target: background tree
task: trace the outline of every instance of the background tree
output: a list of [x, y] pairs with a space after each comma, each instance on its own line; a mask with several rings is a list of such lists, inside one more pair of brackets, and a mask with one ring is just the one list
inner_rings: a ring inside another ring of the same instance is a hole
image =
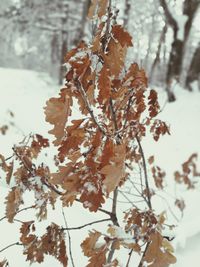
[[[88, 6], [88, 0], [70, 2], [65, 0], [60, 0], [52, 1], [46, 0], [42, 1], [36, 0], [37, 1], [20, 0], [19, 2], [9, 5], [3, 9], [0, 15], [1, 22], [2, 27], [7, 27], [7, 30], [2, 38], [8, 39], [0, 45], [4, 44], [2, 50], [5, 55], [10, 54], [10, 56], [15, 58], [15, 62], [12, 63], [13, 67], [20, 67], [29, 69], [44, 70], [44, 69], [56, 78], [61, 83], [63, 71], [62, 65], [64, 61], [64, 55], [68, 49], [77, 44], [84, 35], [84, 26], [86, 22], [86, 17]], [[9, 58], [6, 58], [6, 62], [2, 62], [2, 65], [8, 66], [9, 62]], [[13, 47], [7, 45], [11, 41], [7, 38], [11, 38]], [[40, 57], [36, 57], [36, 53]]]
[[165, 0], [160, 0], [161, 5], [163, 8], [167, 23], [172, 27], [173, 31], [173, 40], [171, 48], [166, 79], [166, 81], [168, 96], [169, 101], [173, 101], [176, 99], [175, 98], [174, 94], [170, 90], [172, 79], [176, 78], [179, 82], [181, 73], [183, 66], [183, 60], [186, 46], [192, 26], [193, 21], [194, 19], [200, 3], [199, 0], [185, 0], [183, 3], [183, 15], [181, 16], [186, 16], [186, 22], [182, 25], [181, 26], [182, 21], [180, 22], [175, 18], [173, 16], [170, 10], [168, 5]]

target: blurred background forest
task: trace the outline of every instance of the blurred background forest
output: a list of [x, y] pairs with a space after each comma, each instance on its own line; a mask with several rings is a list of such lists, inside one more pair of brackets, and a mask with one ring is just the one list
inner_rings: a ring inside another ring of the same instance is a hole
[[[197, 83], [200, 90], [200, 0], [126, 0], [122, 1], [118, 0], [112, 0], [113, 12], [115, 12], [117, 22], [124, 25], [133, 37], [134, 42], [134, 46], [127, 59], [128, 63], [135, 61], [146, 70], [151, 84], [163, 87], [167, 91], [169, 101], [173, 101], [175, 97], [173, 93], [173, 86], [174, 82], [180, 82], [182, 87], [189, 90], [193, 90], [193, 82]], [[29, 69], [48, 73], [61, 84], [64, 74], [64, 57], [65, 53], [78, 44], [82, 39], [90, 41], [95, 30], [95, 18], [92, 24], [88, 22], [87, 15], [91, 0], [1, 0], [0, 13], [0, 67]]]

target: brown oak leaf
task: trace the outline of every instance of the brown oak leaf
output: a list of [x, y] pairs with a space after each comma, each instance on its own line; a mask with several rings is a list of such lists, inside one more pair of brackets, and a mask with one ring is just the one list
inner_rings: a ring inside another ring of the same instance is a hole
[[53, 129], [48, 132], [52, 134], [53, 134], [56, 138], [53, 143], [58, 146], [61, 142], [63, 138], [64, 134], [64, 131], [68, 118], [71, 114], [72, 99], [71, 95], [70, 90], [69, 88], [65, 88], [61, 90], [59, 98], [51, 98], [47, 101], [45, 109], [46, 121], [54, 125]]
[[155, 233], [151, 234], [150, 239], [150, 243], [145, 254], [144, 261], [146, 261], [147, 262], [149, 267], [167, 267], [171, 264], [172, 264], [176, 263], [176, 259], [174, 255], [171, 253], [173, 253], [173, 249], [170, 243], [164, 238], [161, 235], [157, 230]]

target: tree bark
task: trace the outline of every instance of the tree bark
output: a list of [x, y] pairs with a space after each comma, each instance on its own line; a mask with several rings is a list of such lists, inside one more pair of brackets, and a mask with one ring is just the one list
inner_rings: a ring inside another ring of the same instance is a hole
[[191, 82], [195, 81], [196, 79], [198, 82], [198, 86], [200, 91], [200, 42], [194, 54], [193, 55], [189, 69], [187, 73], [186, 81], [185, 85], [188, 90], [191, 91], [192, 91]]
[[183, 14], [187, 16], [188, 16], [187, 22], [185, 23], [184, 30], [184, 35], [182, 40], [181, 41], [178, 37], [178, 31], [179, 29], [178, 24], [171, 14], [167, 4], [165, 0], [160, 0], [160, 3], [163, 8], [167, 23], [172, 27], [173, 31], [173, 37], [174, 39], [171, 46], [171, 50], [169, 58], [167, 73], [166, 78], [166, 89], [168, 96], [169, 103], [170, 102], [175, 101], [175, 96], [171, 90], [171, 84], [173, 79], [180, 80], [180, 76], [182, 71], [182, 65], [185, 52], [185, 48], [190, 32], [195, 15], [199, 5], [199, 0], [185, 0], [184, 4], [183, 5]]

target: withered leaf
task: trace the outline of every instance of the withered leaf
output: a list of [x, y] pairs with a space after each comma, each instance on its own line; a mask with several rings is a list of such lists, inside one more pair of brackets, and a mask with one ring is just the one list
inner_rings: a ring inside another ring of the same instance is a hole
[[122, 47], [126, 46], [129, 47], [133, 46], [132, 42], [132, 38], [128, 32], [124, 30], [124, 28], [120, 25], [114, 25], [112, 28], [112, 33], [115, 39], [120, 43]]
[[144, 259], [148, 264], [148, 266], [153, 267], [167, 267], [171, 264], [172, 264], [176, 263], [176, 259], [174, 255], [172, 254], [173, 250], [172, 246], [170, 244], [167, 240], [162, 237], [160, 233], [156, 231], [155, 233], [151, 234], [150, 239], [151, 240], [146, 252]]
[[100, 250], [92, 255], [90, 259], [90, 263], [85, 267], [101, 267], [105, 265], [106, 263], [107, 257], [106, 259], [106, 254], [108, 250], [108, 249], [105, 248], [105, 249]]
[[104, 178], [103, 183], [105, 186], [106, 191], [109, 196], [110, 191], [111, 192], [114, 191], [117, 186], [119, 185], [120, 181], [124, 178], [125, 174], [125, 161], [126, 146], [127, 145], [123, 144], [120, 145], [116, 145], [114, 148], [114, 155], [111, 159], [111, 163], [103, 167], [99, 172], [105, 175], [105, 180]]
[[98, 0], [92, 0], [91, 3], [88, 13], [88, 18], [90, 18], [91, 19], [94, 15], [98, 2]]
[[100, 18], [106, 14], [107, 4], [108, 4], [108, 0], [100, 0], [102, 1], [98, 1], [98, 5], [99, 5], [98, 10], [97, 14], [98, 12], [98, 17]]
[[6, 217], [7, 217], [9, 222], [12, 223], [15, 215], [18, 210], [20, 205], [23, 204], [22, 193], [23, 193], [22, 190], [18, 187], [13, 187], [6, 198], [6, 203], [5, 201], [6, 207]]
[[127, 50], [128, 49], [124, 46], [123, 48], [120, 43], [116, 43], [114, 39], [112, 38], [111, 38], [108, 44], [108, 49], [107, 47], [108, 52], [106, 54], [102, 54], [102, 56], [105, 62], [106, 67], [110, 70], [111, 75], [114, 75], [115, 78], [118, 77], [121, 72], [123, 67], [124, 67], [124, 60]]
[[54, 125], [53, 129], [48, 132], [52, 134], [53, 134], [56, 138], [53, 143], [58, 146], [61, 142], [64, 136], [64, 131], [68, 118], [71, 114], [72, 99], [71, 95], [70, 90], [69, 88], [65, 88], [61, 90], [59, 98], [51, 98], [47, 101], [45, 109], [46, 121]]
[[106, 66], [107, 65], [104, 65], [100, 72], [99, 77], [98, 83], [99, 85], [99, 91], [98, 100], [100, 104], [104, 104], [109, 101], [109, 99], [111, 92], [111, 86], [110, 73]]
[[95, 247], [96, 243], [101, 235], [101, 233], [97, 231], [93, 231], [92, 233], [92, 230], [89, 234], [89, 238], [88, 236], [81, 244], [81, 247], [85, 256], [90, 257], [94, 254], [96, 250], [95, 251]]
[[154, 160], [155, 160], [153, 155], [148, 158], [148, 162], [151, 166], [154, 162]]
[[150, 92], [149, 97], [148, 95], [149, 112], [149, 116], [152, 118], [156, 116], [157, 116], [158, 112], [160, 107], [158, 101], [157, 93], [156, 91], [152, 89]]

